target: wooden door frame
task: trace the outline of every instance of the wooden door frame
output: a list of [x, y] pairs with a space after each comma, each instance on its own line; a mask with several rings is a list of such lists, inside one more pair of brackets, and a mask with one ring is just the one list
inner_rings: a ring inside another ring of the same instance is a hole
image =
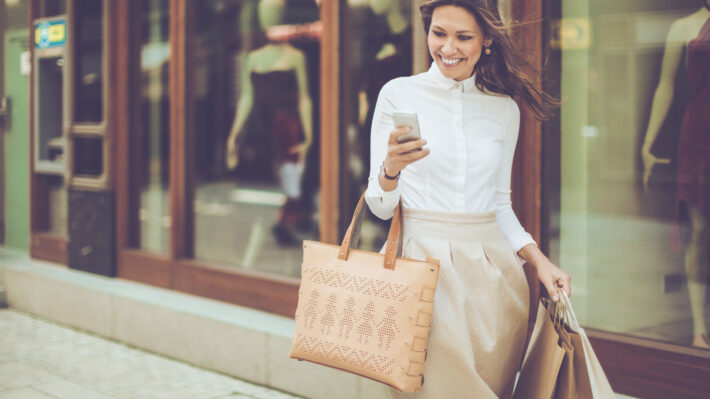
[[[67, 265], [67, 236], [46, 231], [49, 219], [48, 188], [46, 177], [35, 173], [34, 152], [34, 116], [36, 111], [34, 107], [34, 94], [35, 84], [32, 71], [28, 87], [29, 93], [28, 112], [29, 116], [28, 131], [30, 138], [29, 158], [30, 182], [30, 213], [29, 217], [30, 231], [30, 240], [29, 251], [31, 257], [63, 265]], [[28, 26], [30, 62], [33, 66], [35, 53], [34, 38], [34, 20], [40, 17], [40, 0], [30, 0], [28, 11]], [[66, 23], [70, 24], [71, 19], [68, 14]], [[71, 56], [66, 52], [65, 58]], [[67, 5], [69, 14], [69, 5]]]

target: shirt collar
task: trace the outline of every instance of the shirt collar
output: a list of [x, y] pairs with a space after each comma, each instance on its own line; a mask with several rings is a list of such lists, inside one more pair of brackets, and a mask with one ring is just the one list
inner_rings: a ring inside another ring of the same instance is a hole
[[460, 87], [463, 85], [464, 92], [478, 91], [475, 85], [475, 74], [468, 78], [462, 81], [458, 82], [454, 79], [445, 77], [441, 72], [439, 68], [434, 61], [427, 73], [434, 82], [436, 84], [443, 89], [448, 90]]

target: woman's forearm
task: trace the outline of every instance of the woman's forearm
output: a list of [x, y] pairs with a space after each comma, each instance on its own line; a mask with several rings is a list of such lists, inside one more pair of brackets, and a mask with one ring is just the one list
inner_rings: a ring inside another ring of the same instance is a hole
[[518, 255], [522, 258], [527, 262], [537, 267], [550, 262], [548, 258], [544, 255], [537, 245], [531, 243], [526, 245], [518, 251]]
[[387, 192], [392, 191], [396, 189], [398, 185], [398, 181], [396, 179], [394, 180], [387, 179], [384, 175], [384, 173], [381, 169], [378, 176], [378, 178], [380, 186], [383, 190]]

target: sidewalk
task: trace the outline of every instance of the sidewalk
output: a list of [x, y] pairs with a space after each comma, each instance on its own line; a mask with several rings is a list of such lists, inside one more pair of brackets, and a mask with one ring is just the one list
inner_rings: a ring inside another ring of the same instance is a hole
[[[119, 399], [152, 399], [156, 398], [185, 399], [296, 399], [297, 397], [156, 355], [90, 334], [48, 322], [12, 309], [0, 309], [0, 399]], [[234, 362], [239, 361], [239, 353], [234, 353]]]

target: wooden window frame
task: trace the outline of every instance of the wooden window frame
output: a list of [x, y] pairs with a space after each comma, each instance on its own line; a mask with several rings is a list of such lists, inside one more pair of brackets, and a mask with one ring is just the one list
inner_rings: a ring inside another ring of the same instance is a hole
[[[70, 120], [64, 121], [63, 134], [66, 140], [65, 149], [65, 172], [62, 177], [68, 187], [78, 187], [99, 190], [105, 190], [111, 188], [112, 180], [110, 161], [110, 147], [109, 127], [110, 114], [108, 86], [110, 81], [108, 77], [111, 72], [109, 46], [109, 25], [108, 10], [111, 0], [103, 0], [102, 30], [103, 36], [102, 56], [104, 61], [102, 65], [102, 74], [103, 120], [97, 123], [74, 123], [75, 78], [74, 61], [76, 50], [73, 25], [75, 12], [74, 0], [67, 0], [66, 9], [68, 32], [64, 58], [64, 66], [68, 71], [65, 75], [65, 85], [68, 89], [63, 98], [64, 114]], [[68, 257], [67, 250], [68, 236], [46, 231], [49, 210], [47, 186], [44, 176], [36, 173], [34, 168], [35, 144], [34, 134], [30, 134], [30, 256], [66, 266]], [[73, 155], [72, 140], [77, 137], [102, 138], [103, 173], [96, 178], [72, 175]], [[29, 39], [31, 57], [34, 57], [34, 21], [40, 17], [40, 0], [31, 0], [28, 13]], [[34, 109], [35, 87], [34, 79], [29, 80], [29, 133], [34, 131], [34, 119], [36, 110]]]
[[[710, 376], [710, 351], [679, 345], [591, 329], [585, 329], [615, 392], [643, 398], [660, 399], [680, 397], [687, 398], [706, 398]], [[527, 109], [522, 109], [520, 137], [516, 151], [512, 179], [514, 208], [521, 222], [537, 241], [544, 247], [541, 222], [542, 208], [542, 150], [543, 126]], [[514, 5], [511, 9], [513, 20], [535, 20], [537, 22], [524, 25], [518, 32], [515, 38], [522, 48], [530, 49], [530, 60], [538, 70], [542, 71], [544, 29], [549, 20], [535, 18], [544, 15], [543, 0], [511, 0]], [[541, 88], [543, 79], [541, 71], [535, 78], [536, 85]]]
[[[184, 144], [190, 139], [192, 121], [187, 112], [191, 99], [188, 78], [190, 65], [188, 61], [190, 29], [187, 19], [188, 3], [180, 0], [170, 0], [170, 99], [170, 213], [172, 221], [170, 232], [170, 249], [166, 255], [153, 254], [131, 247], [130, 205], [130, 175], [125, 165], [129, 164], [131, 155], [130, 142], [131, 91], [128, 85], [117, 83], [129, 81], [131, 51], [129, 1], [112, 1], [111, 22], [114, 27], [111, 48], [113, 63], [111, 86], [111, 130], [117, 132], [111, 144], [115, 155], [111, 169], [116, 171], [117, 270], [120, 277], [262, 310], [289, 317], [295, 313], [300, 278], [236, 269], [232, 266], [215, 262], [193, 259], [194, 229], [192, 162]], [[321, 139], [321, 166], [321, 184], [322, 216], [320, 221], [321, 241], [337, 242], [337, 200], [337, 150], [337, 135], [323, 135]], [[321, 70], [325, 72], [321, 82], [321, 131], [337, 131], [338, 125], [337, 115], [338, 99], [337, 61], [328, 56], [321, 56]], [[338, 38], [338, 2], [327, 1], [321, 4], [321, 18], [323, 26], [321, 54], [337, 54]]]

